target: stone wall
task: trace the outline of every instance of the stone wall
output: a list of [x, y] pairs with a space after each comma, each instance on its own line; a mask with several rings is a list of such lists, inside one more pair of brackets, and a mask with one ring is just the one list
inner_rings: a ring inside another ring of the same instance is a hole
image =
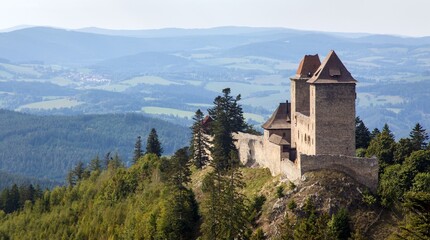
[[311, 115], [312, 120], [315, 124], [315, 130], [316, 134], [315, 139], [315, 154], [331, 154], [338, 155], [355, 156], [355, 84], [316, 84], [310, 86], [310, 97], [311, 101], [310, 106]]
[[[291, 78], [291, 85], [290, 89], [291, 97], [291, 119], [293, 120], [295, 117], [296, 112], [301, 112], [306, 115], [309, 115], [309, 84], [305, 83], [307, 79], [301, 79]], [[297, 131], [296, 126], [292, 125], [291, 128], [292, 132], [290, 133], [292, 134], [291, 139], [291, 146], [292, 148], [296, 148], [296, 139]]]
[[268, 141], [268, 136], [259, 136], [243, 133], [239, 133], [232, 135], [236, 141], [235, 144], [239, 151], [239, 157], [242, 164], [246, 166], [258, 166], [268, 168], [273, 176], [284, 174], [287, 169], [290, 169], [288, 164], [289, 160], [281, 160], [282, 147], [278, 145], [272, 143]]
[[348, 156], [336, 155], [310, 155], [300, 154], [299, 158], [300, 158], [301, 173], [299, 174], [304, 174], [306, 172], [318, 170], [322, 169], [335, 170], [343, 172], [347, 174], [353, 178], [358, 182], [368, 187], [372, 192], [376, 192], [378, 184], [378, 162], [376, 158], [361, 158]]
[[301, 113], [296, 113], [294, 118], [293, 121], [293, 125], [295, 126], [294, 131], [296, 133], [293, 133], [292, 137], [295, 138], [297, 152], [310, 155], [315, 154], [315, 143], [314, 145], [315, 136], [314, 125], [309, 116], [304, 115]]

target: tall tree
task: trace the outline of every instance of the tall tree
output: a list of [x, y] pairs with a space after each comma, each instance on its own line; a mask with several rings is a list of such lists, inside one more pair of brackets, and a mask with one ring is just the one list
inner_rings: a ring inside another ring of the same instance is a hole
[[394, 153], [394, 159], [395, 163], [403, 163], [406, 158], [411, 155], [412, 152], [414, 151], [413, 146], [411, 139], [407, 138], [401, 138], [396, 145]]
[[370, 135], [371, 139], [377, 138], [376, 137], [379, 133], [380, 135], [380, 130], [378, 128], [374, 128], [371, 133]]
[[355, 134], [357, 135], [355, 136], [356, 142], [356, 148], [366, 148], [368, 147], [371, 140], [371, 134], [369, 130], [365, 125], [363, 121], [357, 116], [355, 120], [356, 126]]
[[134, 147], [133, 164], [135, 164], [142, 155], [143, 157], [142, 143], [141, 136], [138, 136], [136, 140], [135, 147]]
[[222, 91], [223, 95], [215, 98], [214, 103], [214, 107], [208, 110], [210, 116], [213, 120], [211, 129], [213, 136], [211, 151], [212, 160], [210, 164], [214, 170], [205, 177], [202, 188], [205, 194], [203, 204], [203, 213], [204, 221], [202, 227], [203, 239], [237, 239], [244, 238], [246, 230], [249, 224], [247, 217], [247, 208], [244, 202], [246, 198], [239, 192], [244, 186], [240, 171], [238, 170], [239, 164], [238, 153], [234, 144], [233, 133], [243, 130], [246, 125], [244, 121], [242, 108], [238, 103], [240, 96], [234, 97], [230, 96], [230, 89], [227, 88]]
[[161, 144], [158, 139], [158, 136], [156, 131], [153, 127], [147, 139], [146, 152], [146, 154], [150, 153], [155, 154], [159, 157], [160, 157], [163, 151]]
[[204, 114], [198, 109], [195, 114], [193, 118], [194, 122], [191, 128], [192, 130], [192, 136], [190, 146], [191, 155], [194, 161], [194, 165], [199, 169], [206, 165], [207, 161], [208, 161], [208, 157], [206, 152], [208, 148], [208, 140], [203, 124]]
[[429, 138], [429, 136], [425, 129], [418, 123], [417, 123], [410, 133], [411, 142], [413, 146], [413, 150], [417, 151], [418, 150], [425, 149], [427, 145], [427, 141]]
[[395, 143], [394, 136], [390, 130], [387, 124], [385, 124], [382, 132], [375, 137], [375, 138], [371, 140], [370, 144], [366, 152], [366, 156], [369, 157], [375, 156], [378, 158], [380, 170], [380, 173], [382, 173], [385, 167], [391, 164], [393, 164], [394, 160], [394, 153]]
[[89, 169], [91, 172], [96, 171], [101, 171], [102, 169], [102, 165], [101, 161], [99, 157], [99, 155], [95, 155], [97, 156], [91, 160], [89, 165]]

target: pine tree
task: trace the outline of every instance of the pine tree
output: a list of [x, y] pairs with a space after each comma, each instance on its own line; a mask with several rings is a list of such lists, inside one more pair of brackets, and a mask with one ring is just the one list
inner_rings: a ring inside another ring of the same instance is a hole
[[160, 157], [163, 151], [161, 144], [158, 139], [158, 136], [156, 130], [153, 128], [152, 128], [147, 140], [146, 151], [145, 155], [150, 153], [155, 154], [159, 157]]
[[380, 133], [380, 130], [378, 128], [374, 128], [371, 133], [370, 135], [371, 139], [373, 139], [377, 137], [377, 135], [381, 134]]
[[387, 124], [385, 124], [382, 132], [375, 137], [371, 142], [366, 152], [366, 157], [370, 157], [374, 156], [378, 157], [380, 173], [382, 173], [385, 167], [394, 163], [394, 152], [395, 144], [394, 136], [390, 130]]
[[417, 151], [418, 150], [425, 149], [427, 145], [427, 141], [429, 138], [429, 136], [424, 128], [418, 123], [417, 123], [410, 133], [410, 136], [413, 147], [413, 150]]
[[93, 159], [92, 159], [89, 166], [89, 170], [92, 172], [97, 171], [101, 171], [102, 169], [101, 161], [98, 155]]
[[212, 125], [212, 131], [213, 137], [211, 151], [212, 160], [210, 164], [214, 170], [207, 175], [204, 180], [202, 190], [204, 191], [203, 212], [204, 221], [202, 227], [203, 239], [239, 239], [244, 238], [247, 229], [249, 225], [249, 221], [247, 217], [248, 210], [245, 204], [245, 197], [239, 192], [244, 186], [241, 174], [238, 168], [239, 166], [238, 152], [235, 146], [232, 134], [241, 130], [246, 126], [244, 121], [242, 107], [237, 103], [240, 99], [240, 94], [234, 99], [230, 94], [230, 89], [223, 89], [223, 96], [216, 97], [214, 101], [214, 107], [208, 110], [210, 116], [213, 120]]
[[206, 151], [208, 148], [208, 139], [206, 135], [203, 123], [204, 116], [202, 112], [198, 109], [195, 114], [193, 118], [194, 122], [191, 128], [192, 130], [192, 136], [190, 145], [190, 149], [192, 157], [194, 161], [194, 165], [199, 169], [206, 165], [208, 158]]
[[358, 117], [356, 117], [356, 128], [355, 132], [356, 136], [355, 135], [356, 143], [356, 148], [366, 148], [368, 147], [371, 140], [371, 134], [367, 127], [365, 125], [363, 121]]
[[134, 151], [133, 162], [134, 165], [142, 155], [143, 157], [142, 143], [141, 136], [138, 136], [136, 140]]

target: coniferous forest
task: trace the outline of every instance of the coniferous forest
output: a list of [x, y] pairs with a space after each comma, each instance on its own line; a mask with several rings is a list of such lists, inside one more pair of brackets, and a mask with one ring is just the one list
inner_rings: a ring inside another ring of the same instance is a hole
[[[224, 89], [221, 95], [215, 98], [213, 106], [207, 111], [212, 120], [211, 125], [202, 125], [202, 112], [197, 110], [192, 129], [191, 147], [179, 147], [171, 157], [162, 156], [162, 152], [170, 146], [160, 144], [156, 128], [152, 129], [146, 140], [147, 148], [141, 147], [146, 138], [135, 138], [133, 164], [128, 167], [117, 153], [107, 157], [95, 157], [87, 163], [79, 162], [67, 173], [67, 185], [44, 190], [34, 185], [14, 185], [3, 190], [0, 196], [0, 239], [254, 239], [430, 239], [430, 153], [427, 131], [418, 123], [410, 130], [410, 136], [396, 141], [388, 126], [370, 131], [360, 119], [356, 119], [357, 156], [378, 157], [380, 169], [380, 182], [377, 194], [362, 190], [358, 195], [356, 183], [345, 176], [338, 179], [345, 192], [348, 186], [355, 191], [352, 205], [339, 203], [335, 211], [327, 211], [319, 205], [317, 196], [308, 193], [305, 187], [274, 177], [265, 169], [245, 168], [239, 162], [237, 150], [233, 143], [232, 133], [239, 131], [255, 131], [246, 124], [240, 102], [241, 96], [230, 96], [230, 89]], [[201, 150], [202, 146], [210, 150], [211, 159]], [[322, 185], [323, 179], [310, 183], [312, 185]], [[375, 219], [369, 217], [371, 212], [379, 213]], [[337, 176], [337, 173], [328, 173], [325, 178]], [[206, 138], [207, 134], [212, 135], [211, 139]], [[333, 203], [342, 198], [338, 196]], [[335, 185], [333, 191], [338, 190]]]

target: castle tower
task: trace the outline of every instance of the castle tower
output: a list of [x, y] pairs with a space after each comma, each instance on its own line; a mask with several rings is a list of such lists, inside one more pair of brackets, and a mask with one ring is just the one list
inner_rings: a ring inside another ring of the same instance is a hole
[[356, 97], [355, 86], [357, 81], [354, 79], [333, 50], [328, 55], [312, 77], [307, 82], [310, 86], [310, 123], [312, 124], [310, 134], [311, 154], [327, 154], [338, 155], [355, 156], [355, 101]]
[[[291, 78], [291, 119], [297, 119], [297, 113], [300, 113], [306, 116], [309, 116], [310, 110], [310, 103], [309, 99], [310, 95], [309, 85], [307, 82], [314, 74], [318, 68], [321, 64], [318, 54], [314, 55], [305, 55], [301, 61], [295, 76]], [[297, 137], [299, 133], [297, 122], [291, 125], [291, 147], [296, 149], [297, 145]]]

